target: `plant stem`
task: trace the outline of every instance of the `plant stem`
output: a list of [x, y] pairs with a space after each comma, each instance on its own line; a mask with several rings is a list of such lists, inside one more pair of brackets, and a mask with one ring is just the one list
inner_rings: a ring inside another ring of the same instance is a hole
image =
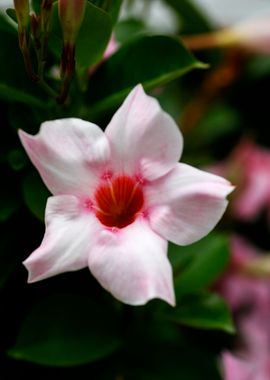
[[45, 82], [44, 79], [38, 77], [37, 81], [36, 82], [39, 86], [42, 89], [50, 96], [55, 99], [59, 98], [58, 97], [58, 93]]
[[218, 41], [215, 33], [204, 33], [206, 34], [202, 34], [191, 36], [185, 36], [181, 39], [187, 48], [194, 51], [195, 50], [209, 49], [217, 47], [218, 43]]

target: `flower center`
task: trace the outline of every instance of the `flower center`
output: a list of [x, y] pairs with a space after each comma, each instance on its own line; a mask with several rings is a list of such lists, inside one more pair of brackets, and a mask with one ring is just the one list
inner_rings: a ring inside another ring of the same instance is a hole
[[101, 223], [109, 227], [115, 227], [122, 228], [132, 223], [135, 219], [137, 213], [143, 208], [144, 200], [142, 189], [140, 187], [140, 183], [129, 176], [122, 175], [116, 177], [113, 179], [107, 179], [107, 183], [99, 186], [95, 193], [96, 206], [96, 215]]

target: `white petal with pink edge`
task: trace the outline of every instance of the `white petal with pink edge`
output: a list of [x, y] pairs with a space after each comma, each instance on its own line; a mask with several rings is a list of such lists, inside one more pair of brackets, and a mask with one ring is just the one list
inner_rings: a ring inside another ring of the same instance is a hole
[[172, 270], [166, 254], [167, 248], [167, 242], [151, 230], [146, 220], [142, 217], [138, 217], [134, 223], [122, 229], [114, 231], [107, 230], [100, 233], [98, 244], [91, 251], [89, 258], [89, 266], [90, 270], [103, 287], [113, 294], [114, 297], [125, 303], [133, 305], [142, 305], [154, 298], [159, 298], [174, 306], [175, 300], [173, 287]]
[[145, 187], [146, 196], [149, 207], [149, 219], [151, 227], [161, 236], [166, 239], [180, 245], [185, 245], [190, 244], [200, 239], [209, 233], [219, 221], [225, 211], [227, 204], [226, 196], [233, 190], [233, 186], [226, 180], [220, 177], [194, 168], [188, 165], [182, 164], [177, 164], [175, 168], [165, 176]]
[[102, 228], [94, 215], [89, 210], [85, 210], [80, 200], [74, 196], [68, 195], [49, 197], [46, 208], [46, 231], [42, 243], [23, 263], [28, 271], [28, 282], [35, 282], [65, 272], [78, 270], [87, 267], [89, 253], [97, 232]]
[[109, 160], [110, 154], [109, 144], [105, 135], [99, 127], [89, 122], [73, 118], [43, 122], [40, 132], [35, 137], [19, 130], [19, 135], [23, 145], [31, 160], [38, 170], [42, 178], [46, 185], [53, 194], [89, 195], [90, 192], [94, 190], [101, 171]]
[[141, 85], [137, 85], [130, 93], [122, 105], [115, 114], [106, 129], [105, 133], [110, 141], [114, 163], [118, 171], [133, 174], [140, 173], [146, 179], [152, 180], [160, 177], [170, 171], [179, 159], [181, 155], [183, 143], [181, 134], [176, 124], [169, 114], [163, 111], [156, 99], [146, 95]]

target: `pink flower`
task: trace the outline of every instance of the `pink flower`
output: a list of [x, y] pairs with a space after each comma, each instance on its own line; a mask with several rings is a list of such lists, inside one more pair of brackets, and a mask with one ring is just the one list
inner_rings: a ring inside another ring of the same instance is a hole
[[269, 222], [270, 220], [270, 151], [262, 148], [254, 144], [252, 141], [244, 140], [235, 149], [227, 161], [220, 164], [213, 168], [213, 172], [222, 175], [226, 175], [232, 178], [237, 185], [237, 189], [232, 205], [233, 212], [236, 217], [243, 220], [249, 220], [255, 218], [260, 211], [264, 208], [267, 208], [269, 213]]
[[103, 55], [103, 60], [105, 60], [107, 59], [117, 51], [119, 47], [119, 44], [116, 39], [114, 34], [112, 34], [112, 35], [107, 46], [105, 51]]
[[270, 16], [263, 16], [265, 17], [256, 18], [244, 21], [231, 26], [209, 33], [200, 34], [198, 35], [184, 36], [183, 41], [188, 48], [192, 50], [199, 50], [217, 47], [233, 47], [238, 46], [250, 52], [262, 54], [270, 54]]
[[251, 307], [256, 309], [261, 307], [264, 303], [268, 303], [270, 308], [270, 287], [267, 280], [250, 276], [246, 273], [245, 269], [247, 265], [260, 256], [257, 249], [250, 244], [244, 239], [239, 236], [234, 236], [231, 241], [231, 261], [230, 266], [227, 272], [219, 282], [218, 287], [219, 292], [226, 298], [233, 311], [247, 307]]
[[228, 34], [231, 34], [233, 37], [233, 41], [240, 44], [249, 50], [259, 53], [266, 54], [270, 54], [270, 16], [265, 16], [267, 17], [256, 18], [242, 22], [228, 29]]
[[129, 95], [113, 117], [104, 134], [97, 125], [78, 119], [66, 119], [43, 122], [39, 135], [32, 136], [20, 130], [19, 134], [24, 147], [53, 196], [48, 199], [46, 210], [46, 232], [40, 247], [31, 254], [24, 263], [29, 273], [28, 281], [33, 282], [53, 276], [63, 272], [77, 270], [88, 266], [92, 273], [102, 286], [123, 302], [134, 305], [144, 304], [152, 298], [160, 298], [174, 306], [175, 301], [171, 266], [167, 258], [167, 240], [182, 245], [189, 244], [208, 234], [220, 219], [227, 205], [226, 197], [232, 190], [230, 183], [222, 178], [199, 170], [178, 162], [182, 151], [182, 136], [177, 126], [171, 117], [161, 109], [157, 101], [144, 93], [142, 86], [138, 85]]
[[119, 48], [119, 44], [116, 39], [114, 34], [112, 34], [108, 44], [103, 54], [103, 56], [101, 60], [97, 63], [93, 65], [88, 69], [88, 73], [90, 76], [98, 69], [100, 65], [110, 58], [110, 56], [114, 54]]
[[244, 358], [240, 356], [235, 356], [229, 353], [230, 352], [225, 352], [222, 356], [223, 364], [224, 380], [269, 380], [270, 376], [270, 358], [268, 357], [261, 358], [260, 360], [255, 360], [251, 357]]
[[235, 350], [234, 354], [227, 352], [223, 353], [222, 360], [225, 380], [268, 380], [270, 377], [270, 283], [269, 279], [263, 279], [250, 276], [246, 271], [249, 265], [261, 256], [256, 249], [240, 237], [235, 236], [232, 241], [232, 258], [231, 265], [226, 276], [224, 277], [219, 285], [219, 290], [229, 303], [234, 313], [234, 317], [238, 326], [241, 343]]

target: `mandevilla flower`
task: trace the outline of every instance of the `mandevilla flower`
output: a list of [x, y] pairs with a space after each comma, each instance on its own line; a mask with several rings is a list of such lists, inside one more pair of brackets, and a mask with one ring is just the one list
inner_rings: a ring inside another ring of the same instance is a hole
[[24, 263], [29, 273], [28, 281], [33, 282], [53, 276], [63, 272], [77, 270], [89, 266], [91, 272], [102, 286], [123, 302], [134, 305], [141, 305], [154, 298], [160, 298], [174, 306], [175, 300], [171, 267], [167, 257], [167, 239], [179, 245], [189, 244], [205, 236], [216, 224], [223, 214], [227, 204], [226, 197], [232, 190], [230, 183], [221, 177], [198, 170], [187, 165], [178, 163], [182, 150], [182, 136], [177, 126], [171, 117], [161, 109], [157, 101], [144, 93], [142, 86], [138, 85], [131, 92], [111, 120], [104, 133], [97, 125], [75, 118], [43, 122], [39, 135], [32, 136], [22, 131], [19, 132], [21, 140], [28, 154], [53, 196], [48, 199], [46, 210], [46, 231], [41, 246], [30, 255]]
[[234, 216], [242, 220], [246, 221], [254, 219], [263, 209], [267, 210], [269, 223], [270, 223], [270, 153], [269, 149], [258, 146], [252, 140], [244, 139], [235, 148], [227, 160], [216, 165], [210, 169], [214, 173], [220, 175], [225, 175], [232, 179], [237, 185], [237, 191], [233, 201], [231, 204]]
[[255, 270], [257, 269], [256, 259], [266, 260], [268, 255], [260, 253], [258, 249], [239, 236], [234, 236], [232, 240], [232, 254], [230, 266], [224, 276], [220, 280], [217, 288], [229, 303], [233, 312], [236, 323], [238, 327], [238, 337], [234, 351], [231, 353], [227, 351], [222, 354], [222, 364], [224, 372], [224, 380], [268, 380], [270, 377], [270, 304], [270, 290], [269, 271], [267, 276], [261, 276], [261, 271], [256, 271], [251, 272], [252, 267], [255, 263]]

